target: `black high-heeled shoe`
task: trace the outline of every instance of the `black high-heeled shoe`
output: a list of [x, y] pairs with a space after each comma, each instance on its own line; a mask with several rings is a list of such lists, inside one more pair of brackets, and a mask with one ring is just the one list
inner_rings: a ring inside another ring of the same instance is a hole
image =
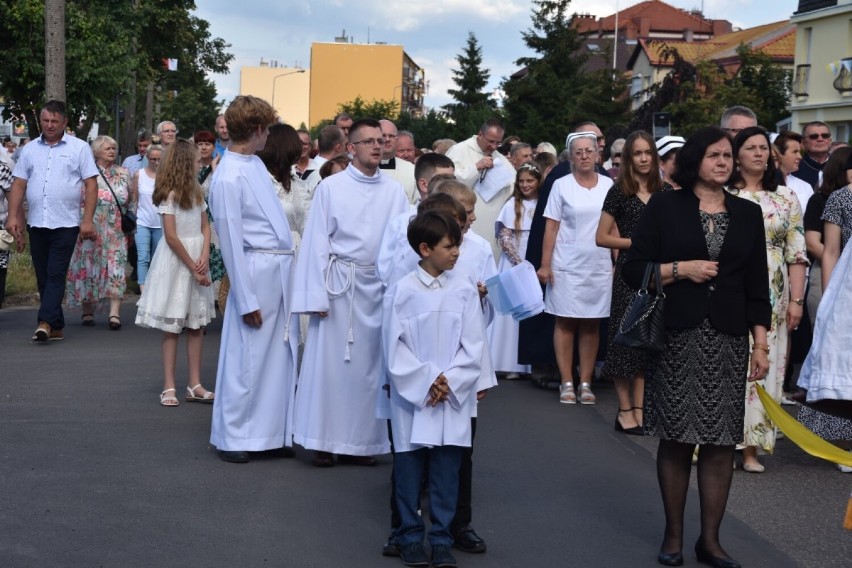
[[683, 556], [681, 552], [669, 553], [664, 552], [661, 550], [658, 555], [657, 560], [659, 564], [667, 566], [679, 566], [683, 565], [684, 561]]
[[714, 556], [703, 547], [699, 540], [695, 546], [695, 551], [698, 562], [704, 564], [711, 566], [714, 568], [741, 568], [741, 565], [737, 562], [729, 557], [720, 557]]
[[621, 432], [630, 435], [644, 436], [644, 432], [642, 427], [638, 425], [630, 428], [624, 428], [621, 424], [618, 419], [620, 413], [625, 412], [631, 412], [633, 409], [619, 409], [616, 416], [614, 428], [616, 432]]

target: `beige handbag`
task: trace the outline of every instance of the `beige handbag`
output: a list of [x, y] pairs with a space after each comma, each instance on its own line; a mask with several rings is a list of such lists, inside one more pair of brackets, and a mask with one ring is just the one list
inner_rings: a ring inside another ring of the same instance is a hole
[[10, 251], [14, 248], [14, 244], [15, 240], [11, 233], [4, 229], [0, 229], [0, 251]]

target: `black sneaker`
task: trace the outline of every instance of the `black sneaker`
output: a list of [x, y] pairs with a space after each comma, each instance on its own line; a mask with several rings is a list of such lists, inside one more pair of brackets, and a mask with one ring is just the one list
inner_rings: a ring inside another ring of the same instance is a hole
[[402, 561], [406, 566], [419, 567], [428, 567], [430, 564], [425, 549], [421, 543], [416, 542], [400, 547], [400, 557]]
[[478, 536], [473, 529], [473, 528], [468, 525], [456, 531], [453, 533], [455, 548], [468, 553], [483, 553], [487, 549], [485, 541]]
[[383, 546], [382, 551], [382, 556], [393, 557], [399, 557], [401, 552], [399, 544], [395, 536], [392, 532]]
[[450, 551], [450, 546], [446, 545], [434, 545], [432, 548], [432, 565], [436, 568], [457, 568], [457, 562]]

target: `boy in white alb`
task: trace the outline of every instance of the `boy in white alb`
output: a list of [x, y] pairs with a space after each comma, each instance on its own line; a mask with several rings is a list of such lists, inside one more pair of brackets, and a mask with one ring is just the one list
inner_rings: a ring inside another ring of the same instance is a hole
[[477, 383], [480, 377], [485, 338], [479, 296], [467, 277], [450, 272], [458, 260], [461, 230], [455, 220], [437, 210], [420, 214], [408, 225], [409, 242], [422, 259], [416, 269], [398, 281], [386, 294], [383, 309], [382, 345], [390, 383], [390, 415], [394, 448], [394, 487], [401, 523], [395, 534], [403, 563], [414, 566], [429, 565], [423, 544], [425, 526], [418, 512], [422, 477], [428, 475], [431, 526], [428, 536], [432, 551], [432, 566], [456, 566], [450, 551], [453, 541], [451, 526], [456, 513], [463, 448], [470, 447], [472, 438], [471, 419], [475, 415]]

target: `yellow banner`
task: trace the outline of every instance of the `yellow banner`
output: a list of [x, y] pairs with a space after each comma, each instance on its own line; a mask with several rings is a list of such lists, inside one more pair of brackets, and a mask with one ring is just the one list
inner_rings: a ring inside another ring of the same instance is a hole
[[794, 443], [808, 454], [835, 463], [852, 467], [852, 452], [846, 451], [824, 440], [809, 430], [789, 414], [758, 384], [757, 391], [766, 412], [778, 428]]

